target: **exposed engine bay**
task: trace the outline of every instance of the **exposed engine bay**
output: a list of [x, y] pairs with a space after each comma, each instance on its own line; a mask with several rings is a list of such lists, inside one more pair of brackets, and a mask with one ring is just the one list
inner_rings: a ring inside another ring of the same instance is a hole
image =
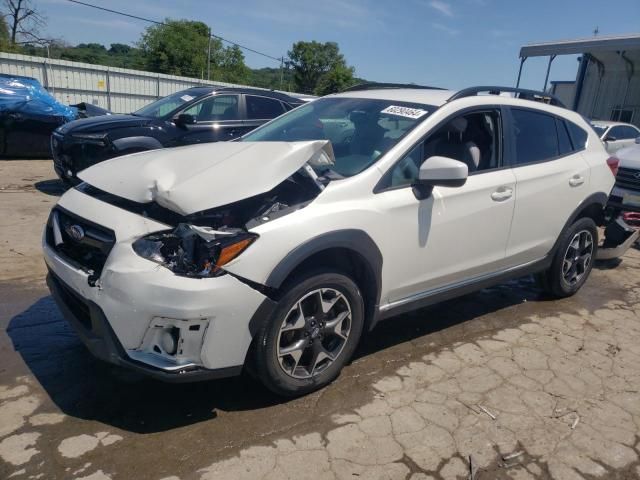
[[225, 273], [222, 266], [234, 259], [254, 242], [259, 236], [248, 231], [253, 227], [272, 220], [304, 207], [320, 193], [328, 179], [317, 177], [314, 172], [301, 169], [288, 178], [271, 191], [224, 206], [203, 211], [184, 217], [173, 230], [155, 233], [137, 240], [133, 245], [134, 250], [141, 256], [164, 266], [178, 275], [196, 278], [212, 277]]

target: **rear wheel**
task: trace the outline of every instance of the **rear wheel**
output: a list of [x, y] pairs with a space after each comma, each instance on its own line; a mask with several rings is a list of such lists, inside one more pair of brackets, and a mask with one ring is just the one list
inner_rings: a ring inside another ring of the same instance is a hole
[[258, 333], [255, 349], [255, 370], [262, 383], [277, 394], [285, 396], [299, 396], [321, 388], [335, 379], [354, 352], [363, 329], [364, 317], [363, 301], [357, 286], [348, 276], [338, 273], [311, 273], [290, 282], [270, 319]]
[[551, 267], [539, 277], [543, 289], [548, 293], [559, 298], [567, 297], [576, 293], [586, 281], [592, 269], [597, 250], [598, 240], [596, 223], [590, 218], [581, 218], [563, 233]]

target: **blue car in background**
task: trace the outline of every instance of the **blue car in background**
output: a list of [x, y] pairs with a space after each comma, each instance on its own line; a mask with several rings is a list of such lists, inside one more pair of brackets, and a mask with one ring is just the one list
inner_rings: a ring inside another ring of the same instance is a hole
[[0, 157], [7, 158], [50, 158], [50, 139], [52, 131], [64, 123], [88, 116], [101, 115], [109, 112], [101, 108], [90, 105], [80, 104], [76, 106], [70, 106], [60, 103], [42, 87], [38, 80], [30, 77], [4, 74], [0, 74]]

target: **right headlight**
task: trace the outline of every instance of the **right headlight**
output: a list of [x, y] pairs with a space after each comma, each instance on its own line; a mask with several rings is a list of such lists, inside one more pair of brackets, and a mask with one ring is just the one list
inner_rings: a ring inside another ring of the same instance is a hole
[[205, 278], [218, 276], [225, 271], [221, 268], [244, 252], [259, 236], [239, 229], [231, 230], [214, 230], [208, 227], [202, 227], [181, 223], [174, 230], [159, 232], [143, 237], [133, 243], [132, 248], [139, 256], [162, 265], [178, 275], [196, 278]]

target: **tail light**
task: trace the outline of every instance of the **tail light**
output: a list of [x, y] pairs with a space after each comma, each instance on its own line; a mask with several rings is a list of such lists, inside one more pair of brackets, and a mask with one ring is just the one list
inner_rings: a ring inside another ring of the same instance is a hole
[[611, 170], [614, 177], [616, 177], [618, 172], [619, 166], [619, 162], [620, 162], [618, 158], [614, 156], [612, 156], [607, 159], [607, 164]]

